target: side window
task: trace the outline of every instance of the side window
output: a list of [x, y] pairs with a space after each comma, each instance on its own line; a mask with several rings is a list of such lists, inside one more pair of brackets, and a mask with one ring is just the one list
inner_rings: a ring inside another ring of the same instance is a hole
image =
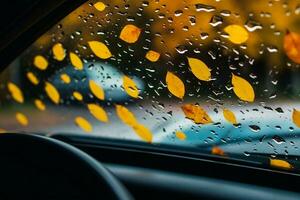
[[[242, 152], [252, 151], [285, 152], [289, 150], [275, 145], [291, 142], [300, 125], [299, 86], [300, 42], [300, 7], [296, 0], [286, 1], [266, 0], [254, 1], [197, 1], [152, 0], [148, 1], [128, 0], [111, 0], [109, 1], [88, 1], [67, 16], [39, 38], [25, 51], [13, 61], [1, 75], [1, 100], [0, 127], [2, 131], [25, 131], [51, 133], [93, 134], [99, 136], [162, 143], [170, 143], [179, 145], [216, 147], [231, 142], [238, 145], [231, 151]], [[271, 143], [263, 143], [261, 138], [272, 138]], [[239, 143], [246, 144], [238, 150]], [[292, 144], [289, 151], [296, 151]], [[219, 149], [214, 149], [218, 153], [223, 152]]]

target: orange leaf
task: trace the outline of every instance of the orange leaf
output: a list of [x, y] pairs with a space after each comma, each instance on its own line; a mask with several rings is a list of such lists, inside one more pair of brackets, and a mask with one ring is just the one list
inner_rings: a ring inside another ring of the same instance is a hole
[[184, 97], [185, 93], [185, 86], [181, 79], [171, 72], [167, 72], [166, 79], [166, 83], [169, 91], [175, 96], [181, 99]]
[[129, 24], [125, 26], [122, 30], [120, 34], [119, 38], [128, 43], [135, 43], [138, 39], [140, 35], [141, 31], [142, 30], [134, 25], [130, 24]]
[[207, 113], [203, 108], [198, 105], [188, 104], [185, 105], [181, 107], [186, 117], [187, 118], [194, 121], [197, 124], [206, 124], [211, 123], [213, 122], [209, 115]]
[[44, 111], [46, 108], [45, 104], [40, 100], [39, 99], [35, 99], [34, 102], [35, 105], [39, 110]]
[[28, 73], [26, 75], [28, 79], [32, 84], [37, 85], [39, 82], [38, 78], [36, 77], [34, 73], [30, 72], [26, 72]]
[[217, 155], [224, 156], [225, 154], [225, 153], [220, 147], [214, 146], [211, 151], [212, 154]]
[[51, 99], [53, 103], [58, 104], [60, 99], [60, 95], [56, 88], [55, 87], [55, 86], [48, 82], [45, 82], [45, 90], [49, 98]]
[[102, 59], [107, 59], [111, 57], [112, 55], [110, 51], [106, 45], [104, 43], [96, 41], [89, 41], [88, 44], [94, 54], [98, 57]]
[[71, 80], [70, 76], [64, 73], [65, 74], [61, 74], [60, 77], [63, 83], [68, 84], [72, 81]]
[[91, 91], [94, 96], [101, 100], [104, 100], [105, 96], [105, 94], [102, 88], [102, 86], [101, 88], [98, 84], [97, 85], [95, 81], [91, 80], [89, 82], [89, 86]]
[[132, 97], [135, 98], [137, 98], [139, 94], [139, 91], [135, 83], [132, 79], [127, 76], [123, 76], [123, 87], [127, 94]]
[[46, 70], [48, 66], [48, 61], [42, 56], [40, 55], [38, 55], [34, 57], [34, 61], [33, 62], [34, 66], [41, 70]]
[[151, 131], [148, 128], [141, 124], [135, 124], [133, 127], [133, 128], [135, 132], [140, 138], [149, 143], [153, 142], [152, 141], [152, 137], [153, 138]]
[[292, 118], [293, 122], [296, 126], [300, 128], [300, 111], [295, 109], [293, 109]]
[[116, 112], [118, 116], [121, 120], [124, 123], [132, 127], [132, 126], [136, 126], [134, 125], [138, 124], [138, 122], [135, 117], [133, 113], [129, 111], [126, 107], [120, 105], [116, 105]]
[[104, 109], [100, 106], [96, 104], [89, 104], [87, 105], [90, 112], [95, 118], [102, 122], [108, 122], [108, 118], [107, 114]]
[[287, 31], [287, 32], [284, 38], [284, 44], [283, 44], [286, 55], [294, 62], [298, 64], [300, 64], [300, 35], [296, 33]]
[[98, 1], [100, 2], [96, 2], [93, 6], [99, 11], [104, 11], [106, 7], [106, 5], [102, 2]]
[[159, 57], [160, 59], [160, 54], [158, 52], [151, 50], [149, 50], [146, 54], [146, 56], [145, 56], [149, 61], [154, 62], [158, 61]]
[[73, 94], [73, 96], [76, 100], [81, 101], [83, 100], [83, 97], [81, 93], [77, 91], [74, 91]]
[[277, 168], [288, 169], [292, 169], [293, 167], [290, 163], [284, 160], [276, 159], [270, 159], [270, 165]]
[[239, 25], [230, 25], [226, 27], [225, 27], [224, 31], [230, 36], [228, 38], [232, 43], [237, 44], [241, 44], [247, 41], [249, 37], [249, 35], [246, 29], [243, 27]]
[[225, 119], [229, 122], [233, 124], [237, 124], [238, 123], [237, 121], [234, 113], [228, 109], [223, 109], [223, 115]]
[[71, 51], [69, 55], [70, 59], [70, 60], [75, 69], [80, 70], [84, 69], [83, 68], [83, 64], [79, 56], [76, 54], [72, 52]]
[[23, 126], [27, 126], [29, 122], [28, 123], [28, 118], [23, 113], [17, 112], [16, 114], [16, 118], [19, 123]]
[[232, 80], [233, 90], [234, 92], [241, 100], [249, 102], [253, 102], [255, 98], [255, 94], [252, 86], [248, 81], [236, 75], [232, 74]]
[[186, 134], [180, 131], [177, 131], [175, 134], [178, 139], [181, 140], [185, 140], [186, 138]]
[[65, 57], [66, 56], [65, 51], [65, 49], [64, 49], [62, 44], [60, 43], [55, 44], [52, 48], [52, 51], [54, 56], [54, 60], [55, 59], [59, 61], [62, 61]]
[[211, 71], [204, 62], [198, 59], [194, 58], [189, 58], [188, 56], [188, 61], [190, 68], [190, 69], [195, 76], [200, 80], [205, 81], [210, 81], [211, 77]]
[[75, 118], [75, 124], [79, 126], [83, 131], [87, 132], [91, 132], [93, 129], [93, 128], [89, 121], [88, 121], [84, 118], [79, 116]]
[[21, 90], [18, 86], [11, 82], [9, 82], [7, 86], [10, 93], [12, 97], [15, 101], [19, 103], [23, 103], [24, 101], [24, 99], [23, 94]]

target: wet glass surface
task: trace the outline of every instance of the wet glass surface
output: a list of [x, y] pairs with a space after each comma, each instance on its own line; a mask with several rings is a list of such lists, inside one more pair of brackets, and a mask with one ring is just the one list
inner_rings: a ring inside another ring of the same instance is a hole
[[160, 0], [143, 1], [133, 0], [111, 0], [109, 1], [88, 1], [67, 16], [39, 38], [25, 51], [12, 62], [0, 77], [0, 101], [1, 105], [0, 120], [1, 132], [11, 132], [58, 133], [90, 135], [159, 144], [171, 144], [178, 148], [182, 146], [194, 147], [197, 152], [202, 148], [209, 149], [210, 153], [225, 156], [231, 153], [243, 155], [245, 160], [252, 153], [261, 153], [270, 155], [270, 164], [287, 169], [292, 168], [287, 160], [278, 160], [277, 155], [299, 155], [300, 113], [299, 95], [300, 91], [300, 2], [296, 0], [287, 1], [277, 0], [245, 1], [224, 0], [206, 1], [182, 1]]

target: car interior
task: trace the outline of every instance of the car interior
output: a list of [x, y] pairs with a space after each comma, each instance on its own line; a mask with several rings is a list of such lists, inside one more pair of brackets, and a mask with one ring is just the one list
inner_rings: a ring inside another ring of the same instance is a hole
[[0, 70], [0, 199], [121, 199], [198, 199], [221, 200], [241, 199], [254, 200], [300, 200], [300, 154], [299, 150], [300, 122], [299, 86], [300, 80], [300, 2], [280, 0], [243, 1], [229, 0], [193, 0], [189, 1], [169, 0], [151, 0], [147, 1], [133, 0], [30, 0], [18, 1], [12, 0], [3, 4], [3, 9], [0, 13]]

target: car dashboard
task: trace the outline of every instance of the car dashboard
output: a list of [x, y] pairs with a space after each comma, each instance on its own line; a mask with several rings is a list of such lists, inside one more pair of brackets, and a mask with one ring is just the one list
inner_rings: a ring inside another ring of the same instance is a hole
[[298, 188], [299, 174], [280, 170], [263, 168], [254, 162], [250, 163], [245, 163], [239, 159], [231, 159], [207, 156], [200, 154], [192, 154], [186, 151], [175, 150], [171, 153], [169, 148], [167, 149], [159, 146], [155, 147], [146, 147], [135, 142], [128, 142], [105, 139], [94, 139], [88, 137], [57, 135], [53, 135], [54, 138], [68, 143], [77, 147], [103, 163], [126, 187], [136, 199], [197, 199], [205, 197], [205, 199], [299, 199]]

